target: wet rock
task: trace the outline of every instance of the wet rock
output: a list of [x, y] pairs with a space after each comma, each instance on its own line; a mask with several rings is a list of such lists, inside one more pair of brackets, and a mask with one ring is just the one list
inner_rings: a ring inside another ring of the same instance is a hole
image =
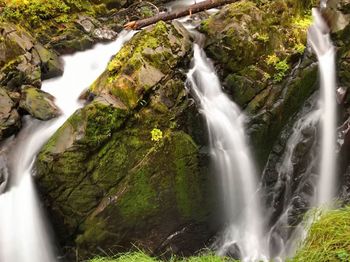
[[54, 97], [49, 94], [34, 87], [28, 86], [24, 86], [22, 91], [22, 95], [19, 106], [23, 110], [24, 110], [34, 117], [41, 120], [48, 120], [56, 117], [61, 113], [54, 103]]
[[229, 257], [233, 259], [238, 260], [241, 258], [241, 252], [239, 246], [237, 244], [233, 244], [231, 245], [226, 249], [225, 256]]
[[94, 30], [92, 36], [97, 39], [107, 41], [114, 40], [117, 35], [118, 34], [114, 31], [108, 28], [99, 28]]
[[18, 131], [21, 126], [20, 116], [19, 115], [16, 109], [15, 104], [4, 89], [0, 87], [0, 140], [2, 140], [7, 137], [11, 136], [13, 134]]

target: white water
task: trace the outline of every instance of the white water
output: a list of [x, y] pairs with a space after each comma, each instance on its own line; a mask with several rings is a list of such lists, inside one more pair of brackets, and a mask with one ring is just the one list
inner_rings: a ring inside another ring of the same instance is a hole
[[222, 190], [227, 226], [222, 238], [218, 253], [223, 255], [231, 248], [239, 246], [241, 256], [244, 261], [253, 261], [267, 258], [263, 255], [265, 252], [265, 248], [262, 236], [262, 218], [258, 193], [255, 168], [252, 162], [244, 131], [244, 116], [236, 104], [234, 104], [222, 90], [218, 77], [211, 63], [201, 48], [198, 44], [194, 44], [194, 50], [193, 67], [188, 74], [188, 80], [191, 85], [191, 89], [199, 103], [201, 112], [205, 117], [209, 134], [211, 153], [217, 175], [220, 180]]
[[122, 32], [115, 42], [105, 45], [97, 45], [94, 49], [63, 58], [65, 65], [65, 71], [63, 76], [43, 83], [42, 89], [56, 97], [56, 104], [62, 110], [62, 115], [57, 119], [45, 122], [27, 118], [25, 126], [16, 138], [15, 142], [10, 145], [9, 153], [6, 160], [11, 179], [11, 186], [9, 191], [0, 196], [0, 262], [47, 262], [56, 261], [53, 248], [41, 212], [32, 175], [32, 169], [36, 154], [53, 133], [64, 123], [71, 114], [81, 106], [78, 100], [79, 95], [104, 71], [111, 56], [118, 52], [124, 43], [131, 38], [134, 32]]
[[336, 80], [335, 57], [335, 51], [330, 38], [329, 29], [321, 14], [317, 9], [313, 9], [314, 24], [309, 28], [308, 35], [308, 40], [318, 58], [319, 64], [321, 91], [321, 101], [320, 99], [322, 113], [321, 122], [321, 151], [320, 174], [319, 183], [317, 189], [317, 195], [316, 199], [317, 205], [329, 205], [335, 196], [336, 178], [336, 169], [335, 165], [336, 161], [335, 157], [336, 147]]

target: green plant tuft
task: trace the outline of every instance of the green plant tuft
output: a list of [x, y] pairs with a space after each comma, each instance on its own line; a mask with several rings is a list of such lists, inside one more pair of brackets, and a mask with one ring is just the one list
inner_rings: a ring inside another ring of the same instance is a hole
[[346, 207], [341, 209], [321, 213], [318, 218], [311, 226], [306, 240], [302, 243], [301, 248], [290, 262], [302, 262], [306, 261], [310, 262], [329, 261], [350, 261], [350, 207]]
[[163, 137], [163, 133], [160, 129], [154, 128], [151, 132], [151, 140], [156, 142], [162, 139]]

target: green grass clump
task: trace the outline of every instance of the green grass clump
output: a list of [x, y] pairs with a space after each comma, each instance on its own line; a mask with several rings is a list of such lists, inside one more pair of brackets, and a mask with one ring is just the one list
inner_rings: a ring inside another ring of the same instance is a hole
[[102, 257], [97, 257], [89, 261], [90, 262], [159, 262], [159, 260], [151, 257], [142, 252], [134, 252], [130, 253], [126, 253], [122, 255], [118, 256], [108, 257], [110, 258]]
[[[163, 262], [160, 259], [152, 257], [141, 251], [137, 251], [139, 252], [132, 252], [107, 258], [108, 257], [97, 257], [88, 261], [89, 262]], [[171, 262], [234, 262], [235, 260], [228, 258], [223, 258], [211, 253], [207, 254], [205, 254], [191, 257], [187, 258], [181, 258], [173, 257], [168, 261]]]
[[341, 209], [329, 211], [321, 214], [318, 220], [311, 225], [307, 238], [302, 244], [301, 248], [296, 255], [291, 261], [296, 262], [302, 262], [306, 261], [310, 262], [331, 261], [350, 261], [350, 207], [346, 207]]

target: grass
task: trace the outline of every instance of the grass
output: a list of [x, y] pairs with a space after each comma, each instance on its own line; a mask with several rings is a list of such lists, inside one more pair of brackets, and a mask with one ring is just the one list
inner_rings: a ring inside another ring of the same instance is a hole
[[329, 261], [350, 261], [350, 206], [341, 209], [329, 211], [322, 214], [320, 216], [311, 226], [307, 238], [302, 244], [301, 248], [296, 255], [291, 261], [294, 262], [302, 262], [306, 261], [310, 262]]
[[[139, 252], [132, 252], [119, 255], [111, 257], [97, 257], [90, 260], [87, 262], [163, 262], [160, 259], [152, 257], [141, 251], [137, 251]], [[171, 262], [234, 262], [235, 260], [227, 258], [220, 257], [210, 253], [209, 254], [205, 254], [197, 256], [186, 258], [181, 258], [173, 257], [168, 261]]]

